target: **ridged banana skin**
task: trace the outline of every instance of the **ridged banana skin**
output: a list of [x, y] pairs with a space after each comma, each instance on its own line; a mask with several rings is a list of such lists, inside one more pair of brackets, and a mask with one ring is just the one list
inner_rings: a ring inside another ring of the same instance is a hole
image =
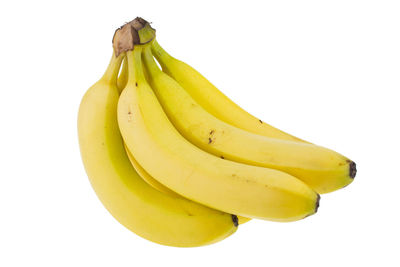
[[[173, 197], [181, 198], [185, 197], [181, 196], [167, 187], [160, 183], [149, 174], [146, 171], [136, 160], [131, 153], [128, 148], [124, 145], [127, 155], [132, 165], [143, 180], [153, 187], [161, 192], [162, 192]], [[239, 225], [247, 222], [251, 220], [250, 218], [246, 218], [239, 215], [237, 217]]]
[[163, 71], [175, 79], [200, 105], [210, 113], [219, 119], [227, 123], [252, 133], [274, 138], [302, 142], [307, 142], [282, 131], [266, 123], [250, 114], [232, 101], [203, 76], [193, 68], [187, 64], [171, 56], [154, 40], [152, 47], [153, 53], [162, 67]]
[[169, 119], [182, 135], [192, 143], [204, 150], [215, 155], [226, 159], [257, 166], [267, 167], [283, 171], [299, 178], [319, 193], [328, 193], [344, 187], [354, 181], [351, 176], [353, 165], [352, 161], [336, 152], [316, 145], [284, 140], [257, 135], [225, 123], [209, 113], [200, 105], [172, 78], [160, 70], [153, 59], [150, 49], [145, 49], [143, 56], [144, 63], [149, 83], [156, 94]]
[[150, 175], [172, 190], [187, 198], [210, 207], [229, 213], [247, 217], [278, 221], [293, 221], [301, 219], [314, 213], [318, 205], [319, 195], [304, 183], [291, 175], [275, 170], [237, 163], [216, 157], [196, 147], [181, 136], [168, 119], [152, 90], [144, 78], [141, 62], [141, 49], [137, 46], [134, 51], [127, 53], [130, 72], [135, 71], [135, 81], [129, 82], [120, 97], [118, 107], [118, 121], [122, 136], [128, 148], [139, 163]]
[[189, 247], [206, 245], [222, 240], [235, 232], [237, 228], [232, 220], [232, 216], [206, 207], [185, 199], [171, 197], [156, 190], [143, 181], [135, 171], [126, 155], [117, 122], [117, 107], [119, 96], [117, 88], [104, 80], [100, 81], [90, 88], [83, 98], [79, 110], [78, 122], [79, 144], [84, 165], [90, 181], [98, 197], [114, 218], [127, 228], [143, 238], [163, 245], [181, 247]]

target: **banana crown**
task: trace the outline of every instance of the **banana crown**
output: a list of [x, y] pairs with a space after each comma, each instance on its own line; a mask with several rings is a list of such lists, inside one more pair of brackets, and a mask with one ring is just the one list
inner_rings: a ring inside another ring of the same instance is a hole
[[117, 57], [122, 53], [133, 50], [135, 45], [142, 45], [151, 42], [155, 37], [155, 30], [149, 25], [151, 24], [142, 18], [138, 17], [131, 21], [127, 23], [118, 29], [116, 31], [113, 38], [113, 45], [114, 51]]

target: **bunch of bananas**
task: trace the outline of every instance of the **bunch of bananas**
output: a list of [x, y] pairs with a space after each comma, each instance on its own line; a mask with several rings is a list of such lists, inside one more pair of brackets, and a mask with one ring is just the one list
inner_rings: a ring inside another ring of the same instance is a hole
[[[181, 247], [199, 246], [214, 243], [227, 237], [236, 231], [239, 224], [245, 223], [252, 218], [284, 222], [300, 220], [316, 212], [319, 205], [320, 194], [337, 190], [351, 183], [356, 173], [355, 163], [342, 155], [326, 148], [309, 143], [279, 130], [252, 116], [230, 100], [199, 73], [188, 65], [172, 57], [156, 41], [154, 29], [143, 18], [137, 18], [116, 30], [113, 39], [113, 55], [104, 76], [85, 93], [80, 106], [78, 120], [79, 143], [85, 168], [95, 192], [109, 212], [123, 225], [140, 236], [159, 244]], [[162, 69], [156, 64], [155, 57]]]

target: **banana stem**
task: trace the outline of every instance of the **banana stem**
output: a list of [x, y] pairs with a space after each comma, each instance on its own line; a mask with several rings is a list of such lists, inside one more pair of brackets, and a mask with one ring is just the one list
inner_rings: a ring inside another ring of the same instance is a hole
[[143, 58], [143, 63], [145, 64], [146, 70], [146, 71], [150, 72], [150, 76], [154, 76], [162, 72], [156, 63], [151, 52], [151, 48], [150, 46], [146, 46], [143, 50], [142, 54]]
[[109, 84], [115, 84], [116, 86], [117, 80], [117, 79], [120, 67], [122, 62], [123, 56], [121, 55], [117, 57], [116, 57], [114, 52], [113, 51], [112, 57], [108, 66], [101, 80]]
[[143, 70], [141, 56], [142, 51], [142, 47], [140, 46], [134, 46], [136, 47], [132, 51], [128, 51], [127, 54], [128, 68], [129, 72], [128, 85], [135, 86], [137, 86], [139, 82], [144, 82], [145, 80], [144, 72]]
[[166, 52], [159, 44], [156, 39], [154, 39], [151, 46], [152, 52], [154, 56], [160, 64], [164, 70], [166, 67], [164, 63], [165, 62], [170, 60], [174, 58]]
[[134, 59], [133, 51], [130, 51], [126, 52], [126, 58], [128, 66], [128, 73], [129, 71], [127, 85], [125, 86], [131, 86], [135, 84], [136, 83]]

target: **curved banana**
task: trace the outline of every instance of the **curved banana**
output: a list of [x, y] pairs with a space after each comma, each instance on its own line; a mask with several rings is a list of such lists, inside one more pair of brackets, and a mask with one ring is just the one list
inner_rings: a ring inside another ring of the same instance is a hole
[[[128, 157], [132, 165], [143, 180], [145, 181], [156, 189], [164, 193], [173, 197], [181, 198], [185, 197], [181, 196], [167, 187], [160, 183], [149, 174], [143, 168], [136, 160], [124, 143], [124, 146]], [[239, 225], [247, 222], [251, 220], [250, 218], [243, 217], [239, 215], [237, 217]]]
[[252, 133], [274, 138], [293, 141], [306, 142], [296, 137], [282, 131], [272, 126], [253, 116], [244, 110], [231, 100], [219, 90], [203, 76], [189, 65], [179, 60], [174, 58], [170, 55], [154, 40], [152, 47], [153, 55], [155, 56], [162, 67], [163, 71], [175, 79], [193, 98], [199, 104], [212, 115], [227, 123]]
[[127, 85], [120, 97], [118, 105], [118, 121], [121, 133], [128, 148], [139, 163], [150, 175], [172, 190], [187, 198], [222, 211], [247, 217], [279, 221], [294, 221], [315, 213], [318, 206], [319, 198], [318, 194], [301, 181], [290, 175], [280, 171], [237, 163], [216, 157], [200, 149], [193, 145], [180, 135], [168, 119], [151, 88], [147, 83], [143, 73], [141, 58], [141, 46], [135, 46], [134, 51], [127, 51], [128, 68], [130, 73]]
[[251, 133], [226, 123], [213, 116], [204, 109], [172, 78], [160, 70], [153, 58], [150, 47], [144, 50], [143, 55], [145, 68], [149, 82], [170, 120], [182, 135], [192, 143], [204, 150], [217, 156], [230, 160], [252, 165], [271, 168], [283, 171], [297, 177], [319, 193], [325, 193], [334, 191], [348, 185], [353, 181], [355, 164], [345, 157], [331, 150], [315, 145], [266, 137]]
[[[129, 159], [131, 163], [137, 172], [143, 180], [156, 189], [171, 196], [176, 196], [183, 197], [166, 187], [148, 174], [140, 165], [134, 158], [133, 156], [127, 148], [125, 144], [124, 145], [125, 149]], [[127, 62], [128, 61], [124, 60], [122, 69], [117, 81], [117, 86], [120, 92], [122, 92], [123, 88], [126, 86], [128, 78], [128, 69]], [[243, 224], [251, 220], [250, 218], [244, 217], [237, 215], [239, 225]]]
[[124, 142], [124, 147], [127, 154], [129, 160], [136, 171], [142, 179], [154, 188], [161, 192], [162, 192], [170, 196], [178, 198], [182, 198], [183, 197], [160, 183], [149, 174], [146, 171], [136, 160], [133, 156], [132, 154], [126, 146]]
[[[124, 145], [125, 149], [128, 157], [132, 165], [143, 180], [156, 189], [171, 196], [178, 197], [178, 196], [184, 198], [162, 184], [148, 174], [140, 165], [134, 158], [133, 156], [127, 148], [125, 144]], [[120, 93], [126, 85], [128, 80], [128, 67], [127, 62], [128, 61], [124, 60], [122, 69], [120, 74], [117, 80], [117, 87]], [[246, 223], [252, 219], [243, 216], [237, 215], [239, 225]]]
[[169, 196], [156, 190], [143, 181], [135, 171], [126, 155], [117, 122], [117, 108], [119, 93], [116, 84], [116, 80], [122, 56], [116, 57], [114, 55], [104, 76], [88, 90], [82, 100], [79, 111], [78, 120], [79, 143], [83, 162], [91, 183], [97, 195], [103, 204], [114, 217], [118, 221], [127, 228], [142, 237], [157, 243], [170, 246], [185, 247], [199, 246], [213, 243], [223, 239], [235, 232], [237, 228], [236, 216], [208, 208], [188, 200]]
[[[158, 190], [167, 194], [171, 196], [178, 197], [176, 196], [183, 197], [166, 187], [160, 183], [146, 172], [134, 158], [133, 156], [127, 148], [125, 144], [124, 145], [125, 149], [129, 159], [131, 163], [135, 169], [144, 181]], [[118, 87], [120, 94], [125, 87], [127, 83], [129, 74], [127, 61], [125, 58], [123, 61], [123, 66], [121, 71], [117, 80], [117, 86]], [[243, 224], [251, 220], [250, 218], [243, 217], [239, 215], [237, 217], [239, 224]], [[144, 29], [140, 30], [140, 32], [144, 31], [148, 33], [146, 36], [146, 41], [147, 41], [155, 36], [151, 34], [151, 31], [145, 30], [152, 27], [147, 27]]]

